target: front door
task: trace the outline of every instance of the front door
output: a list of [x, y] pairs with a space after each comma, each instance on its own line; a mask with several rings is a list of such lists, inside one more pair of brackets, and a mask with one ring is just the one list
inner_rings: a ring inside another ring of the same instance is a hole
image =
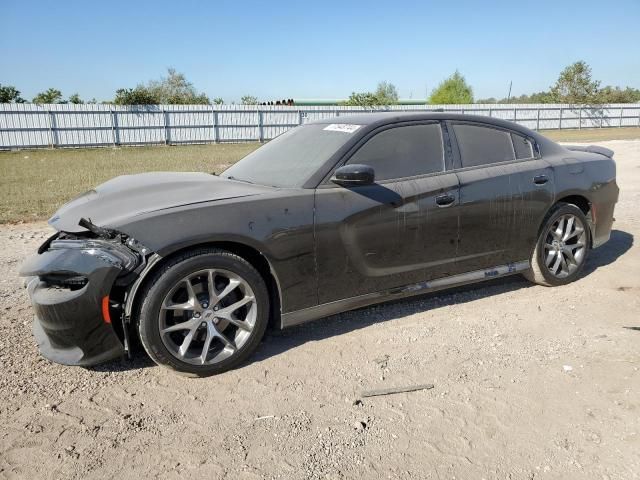
[[458, 180], [456, 174], [444, 172], [444, 152], [441, 128], [439, 122], [387, 127], [373, 134], [347, 162], [351, 164], [365, 164], [374, 168], [376, 176], [375, 184], [346, 188], [329, 182], [316, 190], [315, 231], [319, 304], [370, 293], [381, 292], [455, 273], [456, 244], [458, 232]]

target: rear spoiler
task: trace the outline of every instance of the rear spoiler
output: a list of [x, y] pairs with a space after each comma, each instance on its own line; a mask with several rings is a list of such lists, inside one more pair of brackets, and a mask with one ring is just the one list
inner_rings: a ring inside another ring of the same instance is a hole
[[596, 153], [605, 156], [609, 158], [613, 158], [614, 151], [604, 147], [594, 145], [584, 146], [575, 146], [569, 145], [564, 147], [572, 151], [579, 151], [583, 152]]

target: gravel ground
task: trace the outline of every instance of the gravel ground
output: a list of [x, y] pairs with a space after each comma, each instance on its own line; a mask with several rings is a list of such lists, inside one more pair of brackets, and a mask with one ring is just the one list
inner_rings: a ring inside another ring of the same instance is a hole
[[[531, 285], [519, 277], [343, 314], [283, 332], [271, 332], [248, 364], [218, 377], [196, 380], [183, 378], [153, 365], [141, 351], [132, 362], [116, 361], [91, 370], [54, 365], [39, 356], [30, 332], [32, 313], [16, 271], [23, 258], [34, 250], [50, 232], [43, 222], [0, 227], [0, 478], [201, 478], [393, 478], [628, 479], [640, 477], [640, 250], [633, 237], [640, 234], [640, 141], [600, 142], [616, 151], [621, 196], [611, 242], [592, 253], [585, 276], [569, 286], [552, 289]], [[362, 389], [434, 382], [431, 390], [357, 400]]]

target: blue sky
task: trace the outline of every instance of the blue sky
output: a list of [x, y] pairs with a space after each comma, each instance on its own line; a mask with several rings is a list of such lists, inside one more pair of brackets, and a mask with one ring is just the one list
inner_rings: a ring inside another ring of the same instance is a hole
[[345, 98], [353, 91], [373, 90], [381, 79], [395, 83], [402, 98], [421, 98], [457, 68], [474, 87], [475, 97], [506, 96], [510, 79], [514, 95], [547, 89], [566, 65], [582, 58], [592, 66], [594, 77], [606, 84], [640, 87], [640, 0], [620, 1], [511, 1], [507, 2], [469, 1], [292, 1], [119, 1], [55, 1], [3, 0], [0, 34], [0, 83], [15, 85], [28, 99], [48, 87], [58, 88], [67, 96], [77, 91], [83, 98], [112, 99], [116, 89], [163, 76], [168, 66], [173, 66], [211, 97], [221, 96], [229, 103], [248, 93], [264, 100], [283, 98]]

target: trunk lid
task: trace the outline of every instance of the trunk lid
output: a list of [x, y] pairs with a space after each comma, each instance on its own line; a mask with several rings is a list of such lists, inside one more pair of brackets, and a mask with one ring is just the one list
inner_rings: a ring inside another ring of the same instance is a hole
[[564, 147], [568, 149], [568, 150], [592, 153], [596, 153], [605, 156], [609, 158], [613, 158], [614, 151], [607, 148], [595, 145], [587, 145], [583, 146], [577, 145], [569, 145]]

